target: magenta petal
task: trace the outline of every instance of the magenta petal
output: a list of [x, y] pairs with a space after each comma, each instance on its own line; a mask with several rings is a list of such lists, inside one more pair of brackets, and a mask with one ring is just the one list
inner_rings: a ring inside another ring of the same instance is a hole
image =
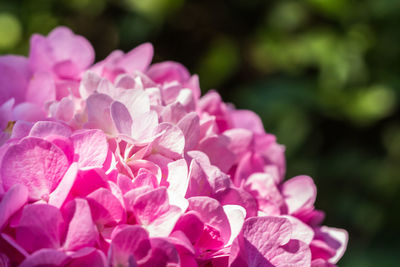
[[92, 169], [90, 170], [83, 171], [79, 169], [77, 177], [73, 186], [71, 190], [71, 193], [75, 196], [79, 196], [83, 197], [87, 195], [100, 188], [107, 188], [108, 186], [106, 179], [99, 169]]
[[179, 266], [179, 257], [174, 245], [164, 239], [160, 238], [153, 238], [150, 240], [151, 246], [151, 256], [144, 262], [139, 265], [145, 267], [162, 266]]
[[91, 247], [95, 245], [98, 238], [98, 234], [97, 229], [93, 222], [89, 205], [85, 199], [80, 199], [78, 198], [69, 203], [69, 209], [73, 209], [73, 216], [70, 222], [66, 238], [64, 244], [64, 248], [67, 250], [77, 250], [84, 247]]
[[25, 185], [29, 191], [29, 198], [32, 200], [37, 200], [43, 198], [47, 199], [49, 195], [56, 187], [68, 168], [69, 163], [64, 153], [55, 145], [47, 141], [33, 137], [27, 137], [18, 144], [11, 146], [7, 151], [2, 159], [1, 174], [5, 190], [8, 190], [12, 185], [20, 183]]
[[202, 221], [210, 225], [218, 230], [221, 236], [224, 243], [226, 243], [230, 240], [231, 232], [229, 222], [223, 208], [218, 201], [212, 198], [208, 197], [192, 197], [188, 199], [189, 201], [189, 210], [196, 211], [199, 215]]
[[72, 132], [71, 128], [59, 122], [47, 121], [39, 121], [34, 124], [31, 129], [29, 133], [30, 136], [42, 138], [53, 135], [57, 135], [65, 137], [69, 137], [70, 136]]
[[1, 209], [0, 218], [0, 228], [1, 230], [11, 216], [17, 211], [27, 202], [28, 198], [28, 191], [26, 187], [22, 185], [18, 184], [17, 184], [13, 186], [5, 193], [0, 202], [0, 211]]
[[297, 176], [285, 182], [282, 186], [282, 194], [285, 198], [286, 203], [288, 207], [288, 213], [292, 214], [299, 211], [303, 209], [311, 208], [312, 210], [316, 197], [316, 187], [311, 177], [305, 176]]
[[103, 252], [97, 249], [90, 253], [90, 254], [75, 258], [68, 265], [68, 267], [79, 267], [83, 266], [100, 267], [106, 267], [108, 266], [107, 259]]
[[102, 131], [98, 130], [83, 130], [73, 134], [71, 137], [74, 146], [75, 154], [78, 155], [78, 165], [80, 169], [101, 168], [106, 160], [108, 149], [108, 145], [107, 140], [105, 135]]
[[119, 133], [125, 134], [129, 136], [131, 135], [132, 127], [132, 119], [130, 115], [129, 111], [121, 102], [115, 101], [111, 104], [111, 116], [115, 126]]
[[112, 266], [128, 266], [129, 261], [132, 256], [134, 261], [139, 261], [145, 257], [148, 253], [151, 247], [147, 232], [141, 227], [137, 225], [130, 225], [125, 227], [121, 230], [116, 233], [112, 238], [109, 254], [111, 259]]
[[180, 217], [175, 226], [174, 231], [180, 231], [184, 233], [193, 245], [194, 244], [199, 240], [199, 239], [202, 233], [204, 227], [204, 223], [202, 222], [198, 213], [194, 211], [189, 211]]
[[70, 258], [65, 254], [65, 252], [53, 249], [42, 249], [40, 250], [35, 252], [29, 256], [21, 263], [20, 267], [34, 267], [53, 266], [51, 267], [65, 266]]
[[19, 224], [16, 229], [16, 241], [29, 252], [32, 252], [42, 248], [60, 248], [60, 237], [63, 221], [61, 214], [58, 209], [53, 206], [45, 204], [33, 204], [25, 206]]
[[154, 140], [153, 144], [153, 148], [157, 150], [161, 154], [172, 159], [179, 158], [183, 153], [185, 145], [185, 139], [183, 134], [181, 130], [176, 126], [169, 123], [160, 123], [157, 128], [155, 134], [156, 135], [163, 132], [161, 136]]

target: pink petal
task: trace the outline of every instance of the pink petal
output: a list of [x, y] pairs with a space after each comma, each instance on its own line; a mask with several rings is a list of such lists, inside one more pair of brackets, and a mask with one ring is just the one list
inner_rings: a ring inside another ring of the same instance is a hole
[[12, 133], [11, 138], [20, 139], [29, 135], [30, 129], [32, 128], [33, 124], [34, 123], [22, 121], [16, 121], [16, 123], [14, 124]]
[[80, 71], [84, 70], [92, 64], [94, 60], [94, 51], [90, 43], [83, 37], [75, 34], [69, 29], [65, 27], [58, 27], [50, 32], [47, 38], [49, 43], [53, 49], [53, 54], [57, 61], [70, 60], [78, 67]]
[[60, 266], [65, 266], [68, 262], [69, 259], [65, 252], [53, 249], [46, 249], [46, 248], [35, 252], [28, 257], [21, 263], [20, 267], [34, 267], [51, 266], [56, 267]]
[[223, 172], [227, 172], [235, 162], [235, 155], [228, 149], [229, 141], [228, 137], [220, 136], [212, 136], [200, 142], [198, 149], [202, 151], [208, 155], [210, 159], [212, 165], [219, 167]]
[[199, 240], [199, 239], [202, 233], [204, 226], [204, 224], [200, 218], [200, 216], [197, 212], [193, 211], [189, 211], [180, 217], [175, 226], [174, 231], [179, 231], [183, 232], [193, 245], [194, 244]]
[[230, 256], [229, 262], [231, 263], [230, 266], [273, 266], [269, 261], [269, 257], [276, 249], [276, 248], [289, 242], [291, 233], [291, 224], [287, 219], [276, 217], [253, 217], [246, 220], [244, 224], [241, 232], [234, 244], [235, 248], [232, 248], [233, 252]]
[[87, 255], [73, 259], [68, 265], [68, 267], [78, 267], [85, 266], [102, 267], [106, 267], [108, 266], [107, 259], [103, 252], [99, 250], [94, 250], [93, 252]]
[[128, 266], [131, 257], [133, 257], [134, 262], [139, 261], [145, 257], [148, 253], [151, 247], [147, 232], [141, 227], [137, 225], [130, 225], [125, 227], [114, 235], [111, 242], [109, 254], [111, 259], [112, 266]]
[[29, 252], [32, 252], [42, 248], [60, 248], [60, 237], [63, 221], [61, 214], [57, 208], [53, 206], [45, 204], [33, 204], [25, 206], [18, 226], [16, 229], [16, 241]]
[[197, 160], [192, 160], [190, 165], [189, 176], [189, 182], [186, 194], [186, 197], [201, 196], [211, 196], [212, 192], [212, 188], [210, 184], [209, 183], [207, 175], [200, 165]]
[[230, 114], [233, 121], [234, 125], [235, 128], [239, 128], [246, 129], [258, 134], [264, 134], [265, 132], [262, 121], [261, 120], [259, 116], [252, 111], [248, 110], [235, 110]]
[[134, 71], [141, 71], [141, 72], [145, 71], [151, 62], [153, 55], [153, 46], [149, 43], [145, 43], [135, 48], [123, 56], [118, 62], [117, 66], [120, 68], [124, 69], [126, 72], [131, 73]]
[[5, 193], [0, 202], [0, 211], [1, 209], [0, 218], [0, 228], [1, 230], [6, 223], [7, 223], [8, 219], [26, 203], [28, 199], [28, 191], [26, 187], [20, 184], [17, 184], [13, 186]]
[[139, 143], [141, 140], [145, 140], [145, 142], [151, 141], [150, 139], [153, 135], [154, 130], [155, 130], [158, 125], [158, 116], [156, 112], [152, 111], [150, 111], [137, 117], [133, 117], [132, 126], [132, 136], [135, 140], [139, 140]]
[[71, 190], [71, 194], [75, 196], [79, 196], [83, 197], [86, 196], [96, 190], [100, 188], [108, 188], [108, 184], [105, 180], [106, 178], [104, 174], [102, 176], [101, 172], [97, 169], [90, 169], [92, 170], [88, 170], [84, 171], [80, 170], [79, 171], [74, 184]]
[[151, 79], [157, 83], [163, 83], [173, 81], [183, 82], [187, 81], [190, 77], [190, 75], [187, 69], [181, 64], [176, 62], [170, 61], [165, 61], [165, 62], [154, 64], [151, 66], [147, 72], [147, 74]]
[[145, 227], [149, 231], [150, 237], [168, 237], [172, 231], [177, 221], [182, 214], [182, 210], [178, 207], [174, 206], [170, 206], [168, 210], [165, 212], [158, 215], [150, 224]]
[[192, 197], [188, 199], [189, 201], [189, 209], [197, 212], [203, 222], [208, 224], [216, 228], [219, 232], [221, 236], [224, 243], [226, 243], [230, 240], [231, 232], [229, 222], [227, 217], [222, 207], [218, 201], [212, 198], [206, 197]]
[[188, 174], [188, 169], [186, 161], [187, 160], [181, 159], [180, 160], [174, 161], [168, 164], [168, 174], [167, 181], [169, 184], [168, 189], [175, 194], [182, 196], [185, 196], [187, 191], [189, 181]]
[[132, 125], [132, 119], [128, 110], [121, 102], [115, 101], [111, 104], [111, 116], [115, 126], [119, 133], [125, 134], [129, 136], [131, 135]]
[[174, 245], [164, 239], [160, 238], [151, 238], [150, 242], [151, 244], [151, 253], [150, 258], [147, 259], [146, 262], [140, 264], [140, 266], [146, 267], [161, 266], [179, 266], [179, 257]]
[[86, 101], [86, 105], [88, 117], [88, 126], [94, 128], [98, 128], [108, 133], [112, 133], [117, 132], [113, 126], [114, 125], [112, 121], [110, 107], [113, 99], [107, 95], [103, 94], [94, 94], [90, 96]]
[[246, 211], [246, 216], [249, 217], [257, 216], [258, 208], [257, 202], [255, 198], [249, 193], [247, 191], [240, 188], [232, 187], [230, 187], [226, 189], [219, 192], [215, 195], [215, 198], [223, 205], [238, 205], [243, 207]]
[[193, 75], [193, 76], [183, 84], [183, 87], [191, 89], [192, 92], [195, 99], [199, 99], [201, 95], [201, 93], [199, 79], [198, 75]]
[[238, 158], [243, 155], [248, 151], [250, 146], [253, 139], [253, 133], [248, 130], [244, 129], [231, 129], [226, 131], [222, 134], [225, 136], [229, 139], [229, 147], [228, 145], [229, 150], [233, 152], [237, 158]]
[[193, 112], [189, 113], [179, 121], [177, 125], [182, 131], [185, 137], [185, 151], [188, 151], [193, 149], [197, 146], [199, 139], [200, 130], [199, 119], [197, 113]]
[[50, 195], [49, 201], [48, 203], [58, 208], [61, 208], [71, 189], [75, 181], [77, 174], [78, 169], [77, 168], [77, 164], [73, 163], [69, 168], [65, 174], [61, 181], [57, 187]]
[[343, 255], [346, 249], [348, 241], [348, 234], [346, 230], [331, 227], [323, 226], [320, 229], [324, 236], [325, 242], [332, 248], [336, 250], [335, 255], [331, 258], [329, 260], [330, 263], [335, 264], [338, 262]]
[[64, 244], [64, 248], [67, 250], [77, 250], [84, 247], [91, 247], [95, 245], [98, 238], [98, 234], [97, 229], [93, 222], [91, 214], [90, 208], [86, 200], [77, 198], [72, 201], [67, 204], [69, 204], [68, 209], [72, 209], [73, 215], [70, 221], [68, 230]]
[[314, 237], [314, 230], [306, 224], [301, 221], [298, 219], [292, 216], [283, 216], [291, 222], [292, 226], [292, 234], [291, 239], [296, 239], [303, 242], [308, 245], [310, 244]]
[[16, 103], [19, 103], [25, 100], [25, 96], [28, 82], [30, 75], [28, 67], [28, 62], [27, 58], [20, 56], [9, 55], [5, 56], [0, 56], [0, 73], [2, 74], [0, 77], [0, 105], [7, 101], [11, 98], [15, 99]]
[[285, 182], [282, 186], [282, 194], [285, 198], [286, 203], [288, 207], [288, 213], [291, 214], [295, 213], [304, 209], [312, 209], [316, 198], [316, 187], [311, 177], [305, 176], [297, 176]]
[[62, 123], [50, 121], [39, 121], [34, 124], [31, 129], [29, 133], [30, 136], [42, 138], [53, 135], [57, 135], [65, 137], [69, 137], [70, 136], [72, 132], [71, 128]]
[[88, 203], [89, 203], [94, 222], [97, 224], [102, 225], [107, 225], [111, 224], [120, 223], [124, 219], [125, 213], [123, 208], [119, 200], [107, 189], [103, 188], [99, 188], [87, 196]]
[[86, 99], [95, 92], [100, 82], [101, 78], [100, 76], [99, 76], [95, 73], [91, 71], [86, 71], [83, 75], [80, 85], [79, 90], [80, 95], [82, 99]]
[[136, 198], [133, 208], [135, 214], [137, 218], [141, 224], [148, 225], [158, 216], [166, 212], [169, 208], [168, 201], [168, 197], [167, 192], [165, 187], [161, 187], [148, 192], [143, 194]]
[[311, 262], [311, 255], [310, 250], [308, 245], [301, 241], [293, 239], [283, 246], [279, 247], [273, 254], [270, 258], [270, 262], [275, 266], [280, 267], [293, 266], [306, 267], [310, 266]]
[[73, 118], [75, 111], [75, 105], [73, 101], [68, 97], [64, 97], [59, 101], [57, 102], [53, 102], [49, 107], [49, 109], [50, 117], [67, 122], [68, 122], [73, 119]]
[[80, 169], [101, 168], [106, 160], [108, 149], [108, 145], [107, 140], [105, 135], [102, 131], [98, 130], [83, 130], [72, 134], [71, 139], [73, 142], [75, 152], [78, 156], [78, 165]]
[[232, 244], [234, 240], [240, 232], [241, 230], [246, 217], [246, 212], [244, 208], [238, 205], [224, 205], [223, 207], [224, 211], [227, 216], [230, 226], [231, 231], [231, 235], [229, 240], [226, 244], [226, 246], [228, 246]]
[[13, 116], [15, 120], [23, 120], [31, 122], [33, 122], [47, 118], [46, 117], [46, 115], [42, 107], [34, 103], [25, 102], [19, 104], [15, 106], [13, 112]]
[[43, 106], [47, 103], [56, 99], [56, 93], [55, 82], [53, 77], [51, 73], [45, 72], [37, 72], [31, 77], [28, 88], [27, 87], [26, 99], [28, 102], [32, 102], [38, 104], [39, 106]]
[[161, 136], [154, 140], [153, 145], [153, 149], [154, 149], [161, 154], [172, 159], [179, 158], [183, 153], [185, 145], [185, 139], [183, 134], [181, 130], [177, 126], [167, 123], [160, 123], [155, 131], [155, 136], [159, 133], [164, 132]]
[[275, 183], [274, 178], [270, 175], [266, 173], [254, 173], [248, 178], [243, 187], [249, 192], [256, 198], [258, 203], [259, 209], [268, 215], [280, 215], [283, 207], [285, 203], [280, 191], [277, 187]]
[[18, 144], [10, 146], [2, 159], [1, 172], [4, 187], [7, 191], [12, 185], [20, 183], [25, 185], [29, 191], [29, 198], [32, 200], [37, 200], [43, 197], [46, 199], [48, 196], [56, 187], [68, 168], [69, 163], [64, 153], [56, 146], [51, 143], [41, 139], [33, 137], [27, 137]]

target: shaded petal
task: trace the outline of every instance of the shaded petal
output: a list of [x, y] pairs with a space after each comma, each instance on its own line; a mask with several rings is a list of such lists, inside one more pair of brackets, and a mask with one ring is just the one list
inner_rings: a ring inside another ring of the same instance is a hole
[[60, 248], [60, 237], [63, 221], [61, 214], [57, 208], [53, 206], [45, 204], [32, 204], [24, 207], [21, 219], [16, 229], [16, 241], [29, 252], [32, 252], [42, 248]]
[[119, 223], [124, 219], [125, 213], [123, 208], [118, 198], [113, 195], [108, 189], [103, 188], [99, 188], [87, 196], [87, 200], [90, 206], [91, 212], [94, 220], [96, 224], [105, 225]]
[[225, 244], [229, 241], [231, 234], [229, 222], [223, 208], [218, 201], [212, 198], [206, 197], [192, 197], [188, 199], [189, 201], [189, 209], [197, 212], [203, 222], [208, 224], [216, 228], [219, 232]]
[[29, 256], [21, 263], [20, 267], [35, 267], [50, 266], [54, 267], [61, 266], [65, 266], [70, 258], [65, 254], [65, 252], [53, 249], [42, 249], [40, 250], [35, 252]]
[[150, 242], [151, 244], [151, 254], [149, 258], [144, 262], [139, 265], [145, 267], [162, 266], [179, 266], [179, 257], [178, 253], [175, 248], [175, 246], [166, 240], [162, 238], [151, 238]]
[[67, 209], [72, 209], [73, 216], [69, 223], [69, 227], [64, 244], [64, 248], [67, 250], [77, 250], [84, 247], [91, 247], [95, 245], [98, 238], [98, 233], [96, 227], [93, 222], [89, 205], [85, 199], [79, 199], [77, 198], [67, 204], [68, 205]]
[[12, 186], [3, 196], [0, 202], [0, 211], [1, 209], [0, 218], [0, 228], [1, 230], [6, 223], [7, 223], [8, 219], [26, 203], [28, 199], [28, 192], [27, 188], [23, 185], [19, 184], [15, 184], [17, 185]]
[[129, 259], [133, 256], [135, 261], [138, 261], [144, 258], [148, 253], [151, 247], [147, 232], [141, 227], [137, 225], [130, 225], [126, 226], [117, 232], [112, 238], [109, 254], [110, 256], [110, 260], [113, 266], [129, 266]]

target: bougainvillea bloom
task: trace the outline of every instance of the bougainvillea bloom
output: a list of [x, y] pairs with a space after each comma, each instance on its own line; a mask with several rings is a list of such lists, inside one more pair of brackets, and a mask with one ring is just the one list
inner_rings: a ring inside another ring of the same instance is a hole
[[346, 250], [347, 231], [320, 225], [325, 214], [314, 208], [317, 189], [309, 176], [298, 176], [285, 181], [285, 166], [284, 147], [276, 142], [275, 136], [265, 132], [260, 118], [249, 110], [239, 110], [223, 102], [217, 92], [211, 91], [201, 97], [198, 77], [177, 62], [163, 62], [151, 65], [153, 50], [152, 44], [144, 44], [127, 53], [115, 50], [104, 60], [93, 65], [94, 55], [93, 49], [87, 40], [64, 27], [58, 27], [47, 36], [35, 35], [31, 39], [29, 58], [10, 55], [0, 57], [0, 146], [0, 266], [239, 266], [334, 266]]

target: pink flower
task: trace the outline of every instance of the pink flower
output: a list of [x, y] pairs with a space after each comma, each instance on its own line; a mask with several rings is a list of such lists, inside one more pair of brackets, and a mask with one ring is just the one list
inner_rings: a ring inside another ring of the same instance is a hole
[[152, 44], [142, 44], [126, 54], [116, 50], [104, 60], [93, 66], [94, 52], [89, 42], [63, 26], [52, 31], [47, 37], [36, 35], [32, 37], [29, 58], [14, 56], [0, 56], [0, 114], [0, 125], [4, 130], [0, 136], [0, 262], [4, 265], [37, 266], [47, 265], [64, 266], [271, 266], [334, 266], [344, 253], [348, 237], [344, 230], [322, 226], [323, 212], [315, 210], [316, 188], [310, 176], [300, 176], [284, 181], [286, 165], [283, 146], [277, 143], [274, 135], [265, 132], [260, 118], [252, 111], [238, 110], [222, 101], [218, 93], [212, 91], [201, 97], [198, 77], [177, 62], [163, 62], [151, 65], [153, 50]]

